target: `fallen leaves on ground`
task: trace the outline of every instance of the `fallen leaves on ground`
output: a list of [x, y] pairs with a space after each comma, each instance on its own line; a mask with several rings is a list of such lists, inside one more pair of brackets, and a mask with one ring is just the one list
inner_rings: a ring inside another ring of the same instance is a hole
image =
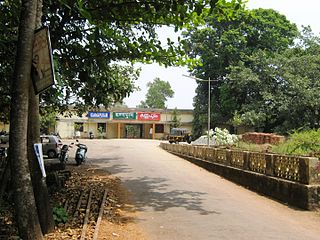
[[[139, 240], [146, 239], [142, 231], [138, 228], [134, 222], [135, 216], [134, 206], [129, 202], [127, 192], [121, 185], [120, 179], [114, 177], [107, 172], [102, 170], [97, 167], [88, 165], [82, 165], [78, 166], [72, 165], [68, 165], [66, 169], [71, 172], [71, 176], [65, 185], [65, 187], [51, 196], [52, 206], [65, 209], [68, 215], [66, 223], [60, 223], [55, 226], [54, 232], [46, 235], [44, 240], [77, 239], [81, 238], [84, 221], [87, 211], [88, 200], [90, 189], [92, 192], [90, 211], [88, 217], [87, 227], [85, 233], [85, 239], [92, 239], [95, 229], [105, 189], [107, 192], [107, 197], [103, 209], [102, 219], [99, 230], [99, 239], [135, 239]], [[12, 206], [8, 204], [0, 209], [0, 230], [5, 230], [6, 236], [18, 236], [17, 231], [12, 214]]]

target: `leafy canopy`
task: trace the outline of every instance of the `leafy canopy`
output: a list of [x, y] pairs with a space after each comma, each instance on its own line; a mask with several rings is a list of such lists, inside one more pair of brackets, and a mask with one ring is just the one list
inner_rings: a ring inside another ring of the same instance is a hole
[[[116, 65], [115, 63], [120, 61], [131, 62], [139, 61], [146, 62], [156, 61], [165, 65], [182, 64], [188, 61], [182, 48], [169, 39], [167, 43], [161, 43], [156, 33], [156, 28], [163, 25], [174, 26], [176, 30], [184, 27], [193, 26], [200, 23], [204, 15], [209, 13], [230, 18], [233, 14], [242, 4], [241, 0], [227, 1], [223, 0], [151, 1], [128, 1], [94, 0], [90, 1], [80, 0], [49, 0], [44, 2], [42, 24], [49, 26], [51, 33], [51, 39], [56, 69], [57, 85], [41, 95], [41, 106], [54, 106], [60, 111], [64, 111], [69, 105], [73, 105], [81, 112], [90, 107], [108, 106], [123, 99], [135, 90], [134, 82], [137, 78], [139, 73], [130, 66]], [[17, 28], [19, 21], [20, 0], [0, 2], [1, 20], [4, 24], [0, 31], [0, 52], [1, 56], [0, 65], [0, 73], [3, 80], [0, 85], [1, 97], [5, 98], [0, 102], [4, 110], [10, 100], [8, 96], [17, 36]]]
[[[320, 83], [319, 79], [320, 71], [319, 67], [320, 59], [320, 39], [312, 34], [311, 29], [304, 29], [296, 44], [292, 47], [281, 53], [276, 54], [272, 57], [267, 58], [265, 54], [261, 52], [253, 56], [251, 66], [246, 67], [243, 63], [231, 68], [231, 73], [227, 76], [230, 80], [230, 88], [238, 94], [234, 97], [236, 101], [244, 100], [239, 109], [240, 120], [246, 125], [259, 126], [263, 127], [266, 131], [274, 131], [286, 133], [293, 129], [302, 129], [319, 128], [320, 124], [320, 118], [319, 114], [320, 104]], [[249, 124], [247, 116], [250, 111], [253, 117], [261, 116], [260, 121], [254, 121]]]
[[165, 108], [165, 104], [168, 98], [172, 98], [174, 96], [174, 92], [171, 88], [171, 86], [169, 82], [168, 81], [164, 81], [159, 78], [155, 78], [152, 82], [148, 82], [147, 84], [148, 90], [146, 96], [146, 100], [140, 103], [140, 107], [155, 108], [163, 109]]
[[[203, 79], [209, 79], [219, 80], [211, 84], [211, 122], [212, 126], [219, 123], [225, 123], [231, 121], [235, 111], [240, 110], [243, 104], [253, 99], [256, 91], [245, 91], [245, 87], [241, 93], [235, 85], [241, 85], [239, 78], [235, 77], [232, 81], [227, 77], [233, 66], [243, 65], [247, 72], [241, 72], [245, 75], [243, 79], [249, 76], [246, 73], [253, 70], [250, 66], [255, 63], [255, 55], [260, 54], [266, 59], [278, 52], [282, 52], [290, 46], [297, 35], [297, 30], [296, 26], [288, 21], [284, 16], [273, 10], [269, 9], [258, 9], [254, 10], [238, 10], [233, 19], [218, 19], [213, 15], [209, 15], [205, 20], [206, 24], [200, 28], [194, 27], [188, 32], [184, 33], [185, 48], [188, 53], [189, 57], [196, 58], [200, 60], [202, 64], [190, 69], [191, 73], [196, 76]], [[208, 84], [204, 82], [199, 82], [196, 91], [196, 96], [194, 100], [195, 111], [194, 128], [194, 136], [200, 136], [203, 131], [203, 127], [207, 120], [207, 106]], [[247, 80], [251, 82], [252, 87], [256, 87], [257, 76], [251, 75]], [[258, 121], [263, 121], [263, 116], [258, 116]], [[264, 72], [261, 68], [256, 70]]]

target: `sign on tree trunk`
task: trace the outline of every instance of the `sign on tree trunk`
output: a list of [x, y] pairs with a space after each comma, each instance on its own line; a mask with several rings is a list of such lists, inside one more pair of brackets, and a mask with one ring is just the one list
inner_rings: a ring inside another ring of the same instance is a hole
[[32, 66], [32, 79], [36, 95], [53, 85], [55, 80], [54, 77], [54, 71], [52, 55], [51, 45], [50, 41], [49, 30], [46, 26], [36, 31], [34, 37], [33, 55]]

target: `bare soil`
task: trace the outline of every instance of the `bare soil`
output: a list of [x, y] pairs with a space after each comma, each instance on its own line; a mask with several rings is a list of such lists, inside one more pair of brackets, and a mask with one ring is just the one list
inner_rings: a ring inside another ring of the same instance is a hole
[[[107, 191], [107, 195], [105, 203], [103, 207], [103, 213], [99, 231], [98, 239], [124, 239], [143, 240], [147, 239], [145, 233], [135, 224], [136, 214], [134, 206], [131, 202], [127, 191], [122, 187], [120, 179], [114, 177], [107, 172], [91, 165], [84, 165], [78, 166], [72, 165], [68, 165], [66, 170], [70, 170], [72, 174], [65, 186], [62, 190], [53, 194], [51, 198], [53, 207], [64, 210], [68, 215], [66, 223], [61, 222], [56, 224], [54, 232], [46, 235], [44, 240], [79, 239], [84, 235], [84, 239], [92, 239], [95, 230], [103, 196], [105, 191]], [[12, 206], [7, 203], [2, 203], [0, 210], [0, 239], [15, 239], [18, 234], [14, 219], [12, 213]], [[91, 196], [90, 212], [87, 208], [90, 190], [92, 191]], [[86, 231], [83, 231], [84, 220], [87, 216], [87, 224]], [[59, 216], [57, 220], [61, 220]]]

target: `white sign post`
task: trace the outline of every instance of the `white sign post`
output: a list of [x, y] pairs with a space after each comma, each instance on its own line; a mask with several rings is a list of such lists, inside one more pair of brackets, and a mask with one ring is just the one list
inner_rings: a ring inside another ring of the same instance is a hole
[[40, 143], [35, 143], [34, 146], [35, 153], [38, 160], [40, 169], [41, 169], [42, 175], [44, 177], [46, 177], [46, 174], [44, 164], [42, 149], [42, 144]]

